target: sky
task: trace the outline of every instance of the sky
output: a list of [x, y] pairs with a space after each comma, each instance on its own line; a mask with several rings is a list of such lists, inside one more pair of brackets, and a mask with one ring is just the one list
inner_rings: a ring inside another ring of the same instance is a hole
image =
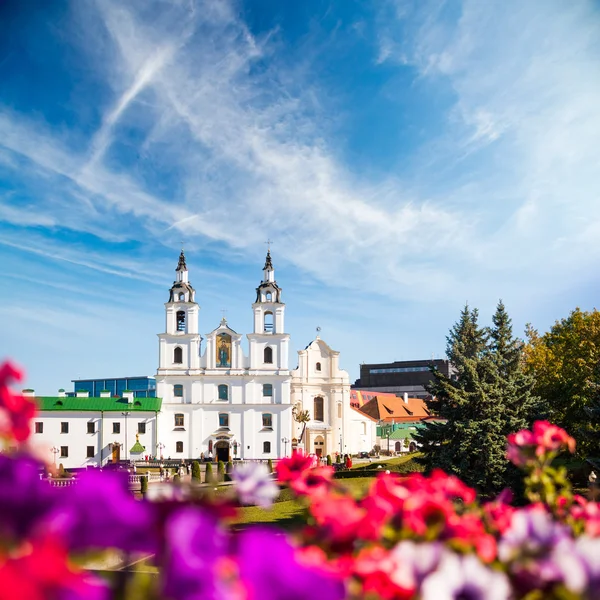
[[498, 299], [503, 300], [520, 337], [527, 322], [543, 332], [577, 306], [590, 311], [600, 295], [600, 6], [597, 2], [441, 0], [305, 0], [296, 3], [277, 0], [26, 0], [0, 0], [0, 356], [10, 357], [27, 370], [26, 386], [48, 395], [77, 378], [153, 375], [157, 370], [158, 334], [164, 330], [164, 310], [182, 243], [199, 304], [201, 333], [213, 331], [223, 315], [238, 333], [251, 332], [253, 303], [270, 238], [276, 278], [286, 303], [286, 331], [292, 335], [292, 358], [315, 337], [317, 326], [354, 381], [361, 363], [444, 357], [447, 333], [466, 302], [479, 309], [482, 324], [489, 324]]

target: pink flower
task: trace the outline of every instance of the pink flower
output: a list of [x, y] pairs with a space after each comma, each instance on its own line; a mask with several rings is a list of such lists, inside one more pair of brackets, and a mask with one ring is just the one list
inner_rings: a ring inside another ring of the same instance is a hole
[[305, 471], [311, 467], [312, 459], [301, 452], [297, 451], [291, 455], [293, 456], [281, 459], [277, 464], [276, 469], [278, 481], [282, 483], [289, 483], [295, 480]]
[[301, 472], [290, 482], [290, 486], [295, 493], [299, 495], [305, 495], [315, 497], [326, 493], [330, 488], [334, 472], [332, 467], [327, 466], [307, 469]]
[[13, 393], [9, 386], [14, 381], [21, 381], [23, 377], [23, 372], [10, 362], [6, 362], [0, 366], [0, 408], [4, 409], [3, 416], [3, 433], [18, 442], [22, 442], [28, 439], [30, 432], [30, 422], [35, 415], [37, 408], [34, 400], [25, 397], [21, 394], [17, 394]]
[[575, 450], [575, 441], [572, 437], [568, 435], [566, 431], [546, 421], [536, 421], [533, 426], [533, 434], [538, 447], [538, 451], [542, 450], [542, 452], [549, 451], [559, 451], [567, 448], [572, 454]]
[[351, 542], [358, 537], [357, 532], [364, 519], [367, 518], [367, 511], [358, 505], [351, 496], [343, 496], [327, 495], [313, 500], [309, 508], [322, 534], [330, 543], [344, 543]]

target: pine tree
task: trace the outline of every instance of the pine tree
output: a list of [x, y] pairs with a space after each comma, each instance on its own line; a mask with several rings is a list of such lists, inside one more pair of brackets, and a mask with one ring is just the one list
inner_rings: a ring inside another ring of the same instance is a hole
[[199, 483], [201, 480], [201, 472], [200, 465], [197, 460], [192, 462], [191, 471], [191, 478], [193, 482], [195, 482]]
[[425, 428], [415, 435], [424, 453], [422, 461], [428, 469], [438, 467], [459, 476], [466, 482], [486, 494], [498, 491], [512, 480], [509, 464], [506, 460], [506, 434], [528, 426], [538, 406], [537, 399], [531, 395], [532, 381], [523, 373], [521, 355], [523, 345], [512, 337], [511, 323], [501, 301], [494, 316], [494, 326], [489, 329], [478, 326], [478, 313], [466, 305], [447, 339], [447, 355], [456, 371], [450, 378], [433, 369], [433, 381], [428, 390], [434, 398], [427, 405], [433, 415], [440, 417], [440, 421], [426, 424]]

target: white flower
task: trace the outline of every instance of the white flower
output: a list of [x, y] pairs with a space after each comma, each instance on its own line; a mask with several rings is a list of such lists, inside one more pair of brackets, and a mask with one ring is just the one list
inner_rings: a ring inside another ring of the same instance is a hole
[[507, 577], [502, 573], [491, 569], [483, 565], [475, 555], [468, 555], [460, 557], [454, 553], [446, 552], [443, 557], [437, 570], [424, 579], [421, 589], [421, 600], [455, 600], [459, 598], [468, 598], [474, 600], [509, 600], [511, 593], [510, 587]]
[[240, 500], [244, 504], [257, 505], [263, 507], [267, 507], [272, 505], [273, 501], [279, 494], [279, 489], [277, 485], [273, 480], [266, 466], [261, 463], [248, 463], [234, 467], [232, 475], [232, 479], [235, 483], [235, 489]]

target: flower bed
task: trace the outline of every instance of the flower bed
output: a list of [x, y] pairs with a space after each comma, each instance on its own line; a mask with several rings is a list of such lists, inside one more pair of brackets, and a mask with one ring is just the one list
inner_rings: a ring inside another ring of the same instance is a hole
[[[474, 491], [457, 479], [438, 470], [430, 474], [384, 472], [376, 475], [364, 497], [354, 498], [334, 476], [332, 467], [314, 467], [311, 458], [298, 454], [278, 462], [276, 483], [265, 465], [253, 463], [238, 466], [232, 473], [233, 484], [227, 492], [211, 495], [197, 486], [170, 486], [168, 496], [136, 500], [128, 490], [127, 475], [118, 472], [84, 471], [73, 486], [56, 489], [38, 476], [42, 464], [28, 438], [35, 407], [32, 400], [12, 391], [8, 383], [22, 379], [20, 371], [7, 363], [0, 367], [0, 431], [7, 447], [17, 447], [13, 453], [0, 455], [0, 599], [101, 599], [116, 598], [270, 600], [331, 599], [514, 600], [600, 598], [600, 510], [598, 505], [572, 493], [565, 468], [552, 465], [559, 453], [574, 450], [575, 441], [562, 430], [546, 422], [536, 422], [531, 429], [508, 436], [507, 457], [524, 471], [527, 505], [515, 507], [507, 490], [489, 502], [479, 502]], [[240, 505], [269, 506], [279, 493], [279, 483], [305, 507], [303, 523], [286, 534], [274, 528], [251, 527], [239, 532], [231, 528]], [[160, 574], [150, 579], [139, 573], [120, 573], [113, 578], [87, 572], [77, 566], [89, 554], [115, 551], [152, 556]]]

